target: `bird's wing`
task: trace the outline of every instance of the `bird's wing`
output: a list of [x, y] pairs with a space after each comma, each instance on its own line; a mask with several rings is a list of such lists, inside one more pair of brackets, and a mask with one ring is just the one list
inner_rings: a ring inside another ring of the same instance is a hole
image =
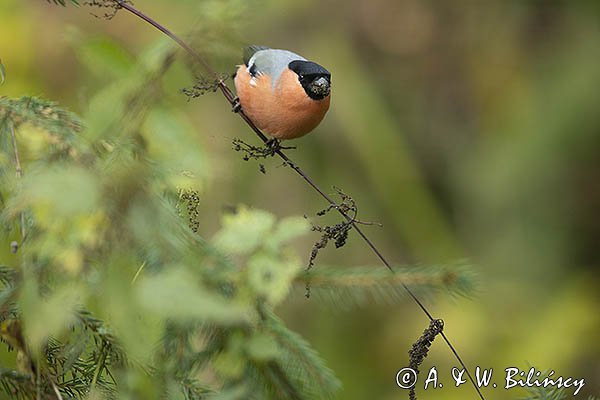
[[269, 49], [269, 47], [258, 45], [251, 45], [245, 48], [244, 47], [243, 58], [244, 63], [247, 67], [249, 64], [249, 62], [252, 57], [256, 52]]
[[255, 76], [264, 74], [270, 77], [274, 87], [282, 73], [288, 66], [291, 61], [300, 60], [305, 60], [304, 58], [295, 53], [286, 50], [270, 49], [264, 49], [255, 52], [249, 60], [247, 65], [251, 75]]

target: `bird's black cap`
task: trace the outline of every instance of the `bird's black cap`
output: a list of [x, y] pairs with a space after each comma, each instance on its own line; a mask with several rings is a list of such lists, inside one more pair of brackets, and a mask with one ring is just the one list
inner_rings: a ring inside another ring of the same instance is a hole
[[331, 78], [330, 72], [320, 65], [316, 63], [310, 61], [298, 60], [294, 60], [288, 64], [288, 68], [293, 71], [300, 76], [321, 77], [326, 77], [329, 81]]

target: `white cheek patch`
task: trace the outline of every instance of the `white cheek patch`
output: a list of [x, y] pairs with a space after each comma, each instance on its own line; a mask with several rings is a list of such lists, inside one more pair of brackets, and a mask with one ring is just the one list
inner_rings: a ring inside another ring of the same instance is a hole
[[250, 72], [253, 70], [254, 65], [252, 62], [252, 58], [246, 68], [247, 73], [250, 75], [249, 85], [253, 87], [257, 87], [258, 84], [257, 79], [263, 75], [265, 74], [260, 71], [256, 71], [255, 69], [254, 73]]
[[255, 87], [256, 87], [257, 83], [255, 78], [251, 72], [251, 66], [253, 65], [252, 62], [249, 62], [247, 68], [246, 66], [246, 71], [251, 77], [249, 81], [250, 86]]
[[250, 75], [252, 76], [251, 77], [249, 81], [250, 86], [255, 87], [258, 85], [257, 79], [264, 75], [264, 74], [259, 72], [255, 74], [255, 76]]

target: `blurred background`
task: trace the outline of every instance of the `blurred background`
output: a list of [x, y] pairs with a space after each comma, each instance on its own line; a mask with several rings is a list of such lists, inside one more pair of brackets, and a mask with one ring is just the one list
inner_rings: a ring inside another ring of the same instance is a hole
[[[596, 1], [499, 1], [350, 0], [344, 1], [138, 0], [135, 5], [193, 42], [217, 70], [230, 75], [241, 61], [241, 48], [249, 43], [289, 49], [325, 66], [332, 74], [332, 106], [325, 120], [312, 134], [293, 143], [298, 148], [289, 154], [324, 188], [334, 195], [333, 184], [356, 199], [362, 219], [384, 223], [384, 228], [370, 227], [366, 231], [393, 263], [445, 264], [469, 258], [477, 275], [478, 289], [469, 299], [441, 295], [425, 300], [433, 315], [446, 321], [446, 332], [470, 367], [492, 368], [500, 376], [507, 367], [551, 369], [559, 376], [584, 378], [587, 384], [577, 398], [600, 394], [600, 60], [600, 3]], [[100, 92], [151, 47], [171, 45], [159, 33], [123, 11], [110, 21], [92, 16], [104, 12], [89, 8], [57, 7], [40, 0], [1, 0], [0, 5], [0, 57], [7, 70], [7, 81], [0, 89], [1, 96], [36, 95], [50, 99], [85, 117]], [[326, 205], [301, 179], [275, 159], [264, 162], [268, 173], [263, 175], [254, 161], [245, 162], [232, 148], [231, 139], [256, 140], [220, 95], [211, 93], [189, 102], [180, 89], [191, 86], [199, 72], [182, 52], [161, 81], [165, 105], [174, 108], [208, 173], [203, 177], [201, 232], [210, 237], [218, 228], [222, 208], [242, 203], [280, 215], [313, 215]], [[344, 384], [338, 399], [399, 399], [407, 395], [394, 384], [395, 373], [408, 363], [407, 351], [429, 323], [414, 303], [338, 309], [297, 293], [278, 310], [290, 327], [304, 336], [320, 353]], [[436, 340], [421, 370], [437, 366], [444, 389], [421, 391], [419, 399], [476, 399], [472, 386], [452, 387], [449, 371], [457, 363], [444, 343]], [[319, 254], [318, 264], [383, 267], [359, 238], [352, 234], [343, 249], [328, 248]], [[487, 399], [519, 398], [523, 390], [483, 389]], [[316, 234], [296, 244], [307, 260]], [[179, 152], [177, 141], [164, 139], [162, 152]]]

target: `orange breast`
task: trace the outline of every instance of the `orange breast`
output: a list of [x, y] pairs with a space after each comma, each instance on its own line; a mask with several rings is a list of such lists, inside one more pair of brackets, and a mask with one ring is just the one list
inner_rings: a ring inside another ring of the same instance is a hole
[[240, 103], [244, 112], [261, 130], [278, 139], [292, 139], [305, 135], [314, 129], [321, 121], [329, 108], [330, 102], [330, 95], [322, 100], [313, 100], [306, 94], [294, 72], [288, 69], [284, 70], [274, 89], [272, 85], [270, 76], [262, 75], [252, 78], [245, 65], [241, 65], [238, 69], [235, 80], [235, 84]]

